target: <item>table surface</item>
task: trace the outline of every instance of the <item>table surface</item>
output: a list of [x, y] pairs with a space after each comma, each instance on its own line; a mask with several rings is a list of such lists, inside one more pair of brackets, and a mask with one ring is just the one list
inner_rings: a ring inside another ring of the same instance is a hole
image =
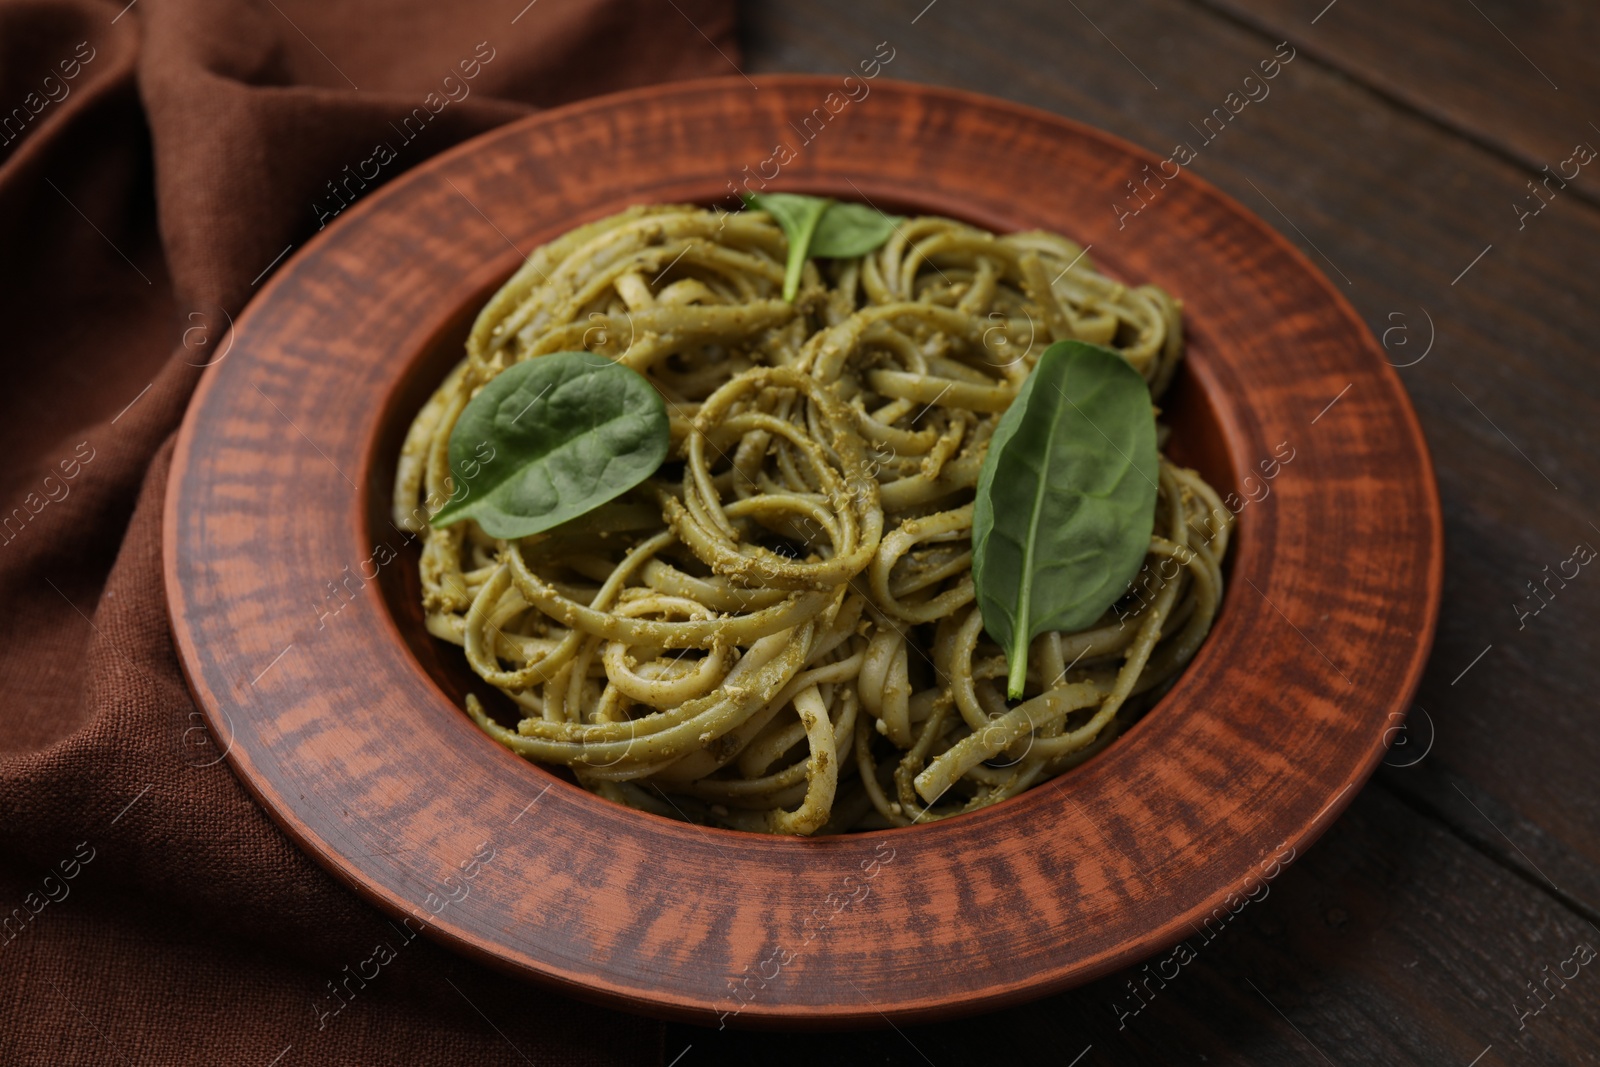
[[[1180, 141], [1201, 149], [1188, 169], [1225, 190], [1291, 239], [1342, 288], [1398, 366], [1433, 450], [1446, 523], [1446, 583], [1436, 646], [1405, 730], [1384, 766], [1330, 831], [1213, 939], [1193, 938], [1194, 959], [1179, 969], [1136, 968], [1062, 995], [991, 1016], [857, 1034], [783, 1036], [671, 1026], [663, 1061], [686, 1067], [723, 1063], [816, 1064], [1154, 1063], [1495, 1065], [1600, 1063], [1600, 751], [1594, 720], [1600, 673], [1594, 638], [1600, 577], [1584, 564], [1600, 540], [1600, 393], [1591, 346], [1600, 326], [1592, 279], [1600, 245], [1600, 109], [1600, 7], [1521, 0], [1417, 0], [1402, 6], [1359, 0], [1169, 0], [978, 3], [968, 0], [750, 2], [741, 7], [747, 71], [850, 72], [888, 41], [886, 75], [993, 94], [1087, 122], [1167, 156]], [[1270, 83], [1244, 80], [1276, 53], [1294, 57]], [[1210, 143], [1197, 130], [1213, 109], [1238, 110]]]

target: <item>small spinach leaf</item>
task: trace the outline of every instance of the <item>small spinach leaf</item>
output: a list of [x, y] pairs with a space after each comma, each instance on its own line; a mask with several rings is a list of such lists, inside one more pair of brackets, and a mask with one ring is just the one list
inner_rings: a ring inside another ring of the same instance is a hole
[[784, 300], [793, 301], [797, 293], [802, 271], [812, 238], [823, 215], [834, 202], [830, 199], [783, 193], [747, 195], [746, 205], [768, 212], [778, 223], [788, 240], [788, 252], [783, 291]]
[[890, 216], [868, 206], [855, 203], [838, 202], [832, 204], [823, 215], [813, 234], [809, 251], [810, 256], [829, 258], [852, 258], [864, 255], [882, 246], [894, 232], [901, 218]]
[[451, 433], [448, 450], [454, 492], [449, 502], [429, 520], [436, 528], [473, 518], [489, 536], [511, 540], [541, 532], [592, 510], [638, 484], [658, 469], [670, 446], [669, 422], [663, 398], [641, 374], [606, 357], [586, 352], [558, 352], [515, 363], [487, 383], [465, 406]]
[[1030, 642], [1041, 632], [1080, 630], [1097, 620], [1123, 592], [1146, 556], [1152, 532], [1159, 474], [1153, 405], [1144, 379], [1114, 350], [1074, 340], [1050, 345], [998, 423], [979, 473], [973, 517], [973, 578], [985, 628], [1008, 656], [1008, 696], [1022, 696]]
[[783, 231], [789, 244], [782, 298], [791, 302], [796, 296], [804, 264], [808, 257], [849, 258], [864, 255], [882, 245], [893, 231], [899, 220], [864, 205], [838, 202], [828, 198], [786, 193], [744, 194], [744, 202], [749, 208], [769, 212]]

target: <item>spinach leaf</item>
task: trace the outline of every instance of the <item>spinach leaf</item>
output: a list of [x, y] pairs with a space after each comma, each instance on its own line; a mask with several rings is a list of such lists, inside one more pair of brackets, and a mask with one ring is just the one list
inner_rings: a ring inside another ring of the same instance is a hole
[[882, 246], [893, 233], [900, 220], [863, 204], [835, 202], [825, 211], [814, 232], [809, 251], [810, 256], [830, 258], [852, 258], [866, 254]]
[[747, 195], [746, 204], [771, 214], [787, 237], [789, 246], [783, 290], [783, 300], [793, 302], [812, 238], [823, 215], [834, 202], [830, 199], [783, 193]]
[[606, 357], [586, 352], [558, 352], [515, 363], [487, 383], [466, 405], [451, 432], [448, 449], [454, 491], [450, 500], [430, 521], [436, 528], [472, 518], [492, 537], [511, 539], [542, 532], [587, 512], [635, 486], [657, 470], [669, 449], [669, 422], [663, 398], [641, 374]]
[[980, 471], [973, 516], [973, 578], [985, 628], [1008, 656], [1008, 696], [1022, 696], [1029, 644], [1040, 632], [1079, 630], [1094, 622], [1117, 600], [1142, 564], [1152, 535], [1159, 472], [1153, 406], [1145, 381], [1118, 353], [1103, 346], [1066, 340], [1049, 346], [997, 425]]
[[783, 291], [785, 301], [794, 301], [804, 264], [808, 257], [849, 258], [864, 255], [882, 245], [893, 231], [899, 220], [863, 205], [837, 202], [831, 199], [790, 193], [745, 194], [743, 200], [748, 207], [770, 213], [786, 235], [789, 244]]

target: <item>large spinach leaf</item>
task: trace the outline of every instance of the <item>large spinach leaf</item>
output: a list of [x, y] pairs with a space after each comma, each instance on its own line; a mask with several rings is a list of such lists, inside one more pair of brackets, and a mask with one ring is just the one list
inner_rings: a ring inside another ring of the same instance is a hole
[[973, 578], [985, 628], [1008, 655], [1008, 695], [1014, 699], [1023, 693], [1029, 644], [1040, 632], [1079, 630], [1094, 622], [1117, 600], [1144, 560], [1152, 534], [1158, 475], [1155, 420], [1145, 380], [1117, 353], [1102, 346], [1067, 340], [1049, 346], [998, 423], [980, 471], [973, 517]]
[[632, 488], [657, 470], [669, 450], [669, 422], [663, 398], [642, 375], [603, 356], [585, 352], [557, 352], [516, 363], [488, 382], [466, 405], [451, 433], [448, 449], [453, 487], [452, 498], [429, 521], [437, 527], [472, 518], [492, 537], [511, 539], [542, 532], [580, 515]]

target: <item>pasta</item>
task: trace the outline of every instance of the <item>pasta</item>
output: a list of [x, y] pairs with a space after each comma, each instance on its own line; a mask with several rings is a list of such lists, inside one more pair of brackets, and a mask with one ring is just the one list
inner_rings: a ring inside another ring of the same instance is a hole
[[[1006, 799], [1096, 754], [1168, 688], [1201, 644], [1219, 607], [1232, 515], [1198, 474], [1161, 458], [1156, 520], [1144, 567], [1126, 596], [1086, 631], [1044, 634], [1032, 643], [1024, 699], [1005, 700], [1006, 657], [985, 636], [970, 572], [973, 492], [989, 435], [1045, 345], [1072, 337], [1115, 347], [1161, 398], [1182, 356], [1181, 306], [1155, 286], [1127, 287], [1098, 273], [1074, 242], [1040, 231], [999, 236], [941, 217], [905, 219], [880, 250], [852, 260], [807, 260], [796, 300], [780, 299], [787, 240], [767, 213], [645, 206], [578, 228], [535, 252], [480, 313], [463, 359], [414, 419], [396, 473], [395, 522], [424, 536], [420, 568], [428, 629], [462, 648], [474, 672], [506, 697], [495, 709], [469, 695], [466, 710], [492, 738], [525, 758], [568, 767], [582, 785], [604, 797], [661, 815], [754, 832], [809, 834], [932, 822]], [[604, 354], [643, 374], [666, 398], [672, 426], [669, 459], [652, 479], [566, 525], [521, 540], [495, 541], [469, 521], [433, 529], [426, 519], [452, 495], [449, 433], [475, 391], [512, 363], [570, 349]]]

